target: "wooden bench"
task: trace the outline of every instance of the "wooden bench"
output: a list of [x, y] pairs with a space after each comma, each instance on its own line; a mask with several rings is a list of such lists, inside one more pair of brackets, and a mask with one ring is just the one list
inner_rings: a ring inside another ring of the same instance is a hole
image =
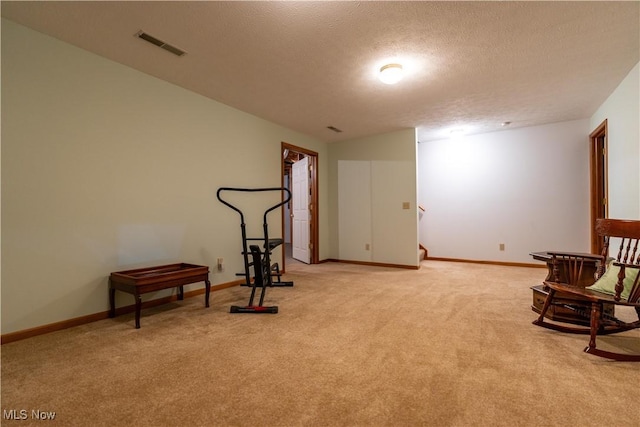
[[205, 294], [205, 307], [209, 307], [210, 284], [209, 277], [209, 267], [184, 263], [166, 265], [150, 267], [110, 273], [109, 281], [109, 292], [110, 308], [109, 317], [113, 318], [116, 314], [115, 305], [115, 291], [119, 290], [133, 295], [135, 299], [135, 327], [140, 329], [141, 294], [153, 292], [170, 288], [178, 287], [178, 300], [184, 300], [184, 285], [200, 282], [205, 282], [206, 289]]

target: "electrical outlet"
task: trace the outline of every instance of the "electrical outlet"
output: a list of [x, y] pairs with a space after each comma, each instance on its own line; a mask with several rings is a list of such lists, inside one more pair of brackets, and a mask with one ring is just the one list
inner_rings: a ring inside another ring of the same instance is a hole
[[217, 258], [217, 267], [218, 271], [223, 271], [224, 269], [224, 258]]
[[370, 245], [371, 244], [367, 243], [365, 245], [365, 250], [369, 251], [370, 249]]
[[504, 251], [505, 249], [505, 245], [504, 243], [500, 243], [499, 245], [499, 249], [500, 251]]

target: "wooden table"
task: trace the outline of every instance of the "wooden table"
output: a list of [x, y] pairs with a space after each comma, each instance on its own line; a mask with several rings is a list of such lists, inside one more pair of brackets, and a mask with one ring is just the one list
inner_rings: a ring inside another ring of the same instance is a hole
[[109, 317], [115, 317], [115, 291], [119, 290], [134, 295], [135, 301], [135, 327], [140, 329], [141, 294], [170, 288], [178, 287], [178, 300], [184, 300], [184, 285], [200, 282], [205, 282], [206, 289], [205, 296], [205, 307], [209, 307], [210, 284], [209, 277], [209, 267], [184, 263], [166, 265], [150, 267], [110, 273], [109, 282], [109, 292], [110, 308]]
[[[556, 295], [556, 304], [550, 307], [545, 317], [553, 320], [584, 325], [589, 325], [590, 302], [581, 299], [564, 293], [558, 292]], [[594, 277], [597, 269], [599, 260], [593, 259], [585, 259], [583, 267], [583, 280], [576, 285], [584, 287], [592, 285], [595, 281]], [[531, 288], [533, 292], [533, 302], [531, 307], [534, 312], [540, 313], [549, 290], [542, 283]], [[547, 276], [544, 281], [553, 281], [553, 256], [546, 252], [534, 252], [529, 254], [536, 260], [546, 262], [548, 270]], [[614, 306], [610, 304], [605, 304], [603, 310], [606, 315], [614, 316]], [[559, 258], [558, 272], [561, 277], [565, 277], [566, 267]], [[593, 254], [579, 253], [572, 253], [575, 255], [587, 255], [593, 258]], [[567, 308], [567, 306], [573, 307], [573, 309]], [[581, 315], [576, 309], [582, 312]]]

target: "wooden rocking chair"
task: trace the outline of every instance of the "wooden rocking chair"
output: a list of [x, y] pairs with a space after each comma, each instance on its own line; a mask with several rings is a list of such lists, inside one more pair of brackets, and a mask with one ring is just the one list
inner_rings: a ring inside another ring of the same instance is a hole
[[[538, 319], [532, 324], [564, 332], [584, 334], [590, 334], [589, 344], [584, 350], [585, 352], [610, 359], [621, 361], [640, 361], [640, 354], [629, 354], [606, 351], [596, 347], [596, 336], [626, 331], [640, 327], [640, 221], [630, 220], [596, 219], [596, 234], [604, 239], [604, 247], [601, 255], [582, 256], [574, 253], [550, 252], [553, 264], [553, 280], [543, 282], [548, 293]], [[546, 312], [552, 305], [560, 305], [575, 311], [589, 320], [589, 327], [577, 327], [544, 321]], [[639, 320], [632, 322], [625, 322], [611, 315], [606, 314], [602, 307], [606, 304], [617, 306], [634, 306]], [[593, 257], [600, 257], [599, 264], [593, 279], [583, 277], [583, 265], [588, 258], [593, 262]], [[619, 238], [621, 242], [615, 259], [608, 258], [609, 243], [612, 238]], [[568, 304], [567, 296], [571, 297], [575, 304]]]

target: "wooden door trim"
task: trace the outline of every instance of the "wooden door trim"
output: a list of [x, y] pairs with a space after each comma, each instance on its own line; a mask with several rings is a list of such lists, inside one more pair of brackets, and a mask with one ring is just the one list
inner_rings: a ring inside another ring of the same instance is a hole
[[[591, 243], [591, 252], [597, 254], [601, 253], [603, 245], [595, 231], [595, 223], [597, 218], [601, 217], [600, 208], [604, 202], [604, 217], [608, 217], [608, 191], [607, 187], [608, 143], [608, 127], [607, 118], [589, 135], [590, 141], [590, 221]], [[603, 139], [602, 144], [598, 140]]]
[[[310, 200], [312, 204], [310, 224], [310, 244], [312, 245], [310, 257], [310, 263], [315, 264], [319, 263], [319, 206], [318, 183], [318, 153], [307, 149], [283, 142], [281, 142], [280, 159], [281, 157], [281, 185], [284, 186], [285, 160], [282, 155], [285, 149], [294, 152], [301, 153], [310, 158], [311, 172], [311, 195]], [[282, 211], [282, 230], [284, 230], [285, 225], [284, 212], [284, 208]], [[283, 251], [283, 265], [282, 270], [285, 271], [285, 257]]]

